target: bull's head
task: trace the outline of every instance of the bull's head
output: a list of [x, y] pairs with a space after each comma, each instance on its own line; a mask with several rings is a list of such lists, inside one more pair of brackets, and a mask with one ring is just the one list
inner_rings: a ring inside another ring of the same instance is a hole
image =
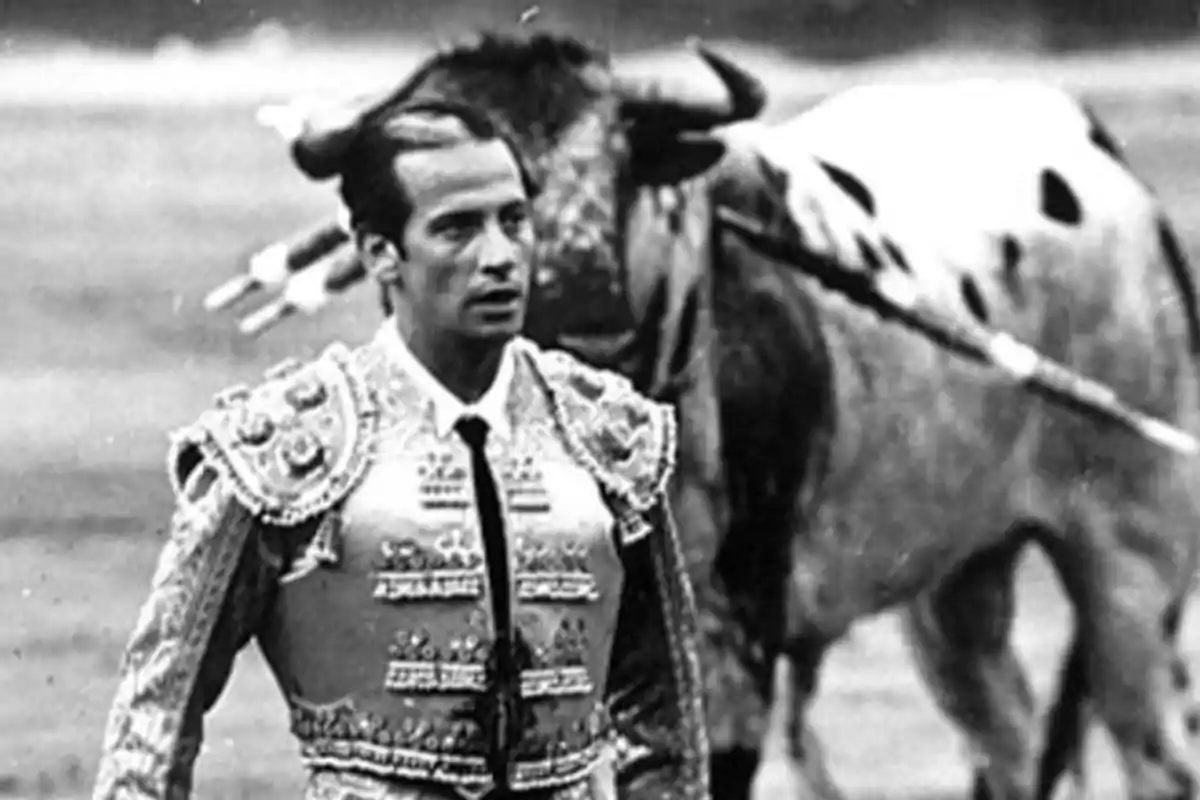
[[459, 101], [487, 112], [514, 143], [541, 190], [532, 207], [539, 240], [538, 267], [527, 334], [545, 343], [565, 334], [617, 338], [633, 326], [625, 272], [624, 219], [637, 190], [647, 185], [673, 185], [706, 171], [724, 155], [723, 144], [702, 134], [712, 127], [755, 117], [765, 105], [765, 89], [756, 78], [698, 43], [693, 48], [717, 77], [720, 89], [712, 97], [684, 96], [653, 80], [622, 73], [604, 54], [566, 36], [537, 33], [526, 36], [488, 35], [428, 57], [398, 89], [361, 98], [303, 120], [290, 147], [294, 160], [311, 178], [324, 179], [339, 173], [341, 156], [356, 136], [359, 121], [374, 109], [402, 101], [428, 99]]

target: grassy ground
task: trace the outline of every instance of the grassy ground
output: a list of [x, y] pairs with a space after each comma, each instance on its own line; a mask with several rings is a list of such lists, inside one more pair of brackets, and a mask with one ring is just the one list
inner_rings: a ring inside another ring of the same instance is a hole
[[[299, 182], [273, 139], [252, 125], [251, 106], [100, 102], [82, 105], [47, 102], [0, 108], [0, 261], [4, 266], [0, 286], [0, 409], [0, 607], [7, 617], [0, 638], [0, 797], [79, 798], [87, 795], [122, 646], [149, 578], [171, 502], [162, 469], [166, 430], [186, 422], [206, 406], [212, 393], [232, 382], [250, 380], [282, 356], [308, 353], [330, 338], [356, 334], [356, 314], [371, 309], [365, 295], [254, 343], [239, 340], [229, 319], [210, 317], [199, 311], [199, 298], [256, 245], [328, 212], [328, 190]], [[955, 738], [921, 691], [890, 619], [868, 623], [838, 650], [829, 666], [817, 714], [837, 777], [857, 796], [922, 796], [962, 792], [966, 775]], [[295, 798], [300, 777], [280, 702], [256, 653], [248, 652], [209, 724], [207, 749], [199, 768], [197, 795], [206, 798]], [[1173, 211], [1194, 253], [1200, 249], [1195, 183], [1200, 177], [1200, 144], [1192, 134], [1200, 98], [1184, 94], [1108, 97], [1099, 106]], [[1018, 639], [1044, 697], [1067, 623], [1061, 600], [1039, 563], [1027, 569]], [[1107, 794], [1117, 787], [1102, 744], [1094, 755]]]

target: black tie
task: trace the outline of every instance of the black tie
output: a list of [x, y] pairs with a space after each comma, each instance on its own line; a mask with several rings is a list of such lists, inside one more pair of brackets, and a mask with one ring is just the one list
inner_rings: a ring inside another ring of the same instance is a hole
[[516, 681], [512, 638], [511, 600], [509, 585], [507, 544], [498, 492], [492, 471], [487, 461], [484, 447], [488, 433], [488, 423], [480, 417], [468, 416], [460, 419], [455, 426], [457, 433], [470, 449], [472, 472], [489, 580], [496, 636], [495, 649], [495, 684], [491, 689], [496, 692], [493, 718], [483, 720], [488, 727], [494, 726], [491, 738], [492, 750], [491, 773], [501, 788], [507, 784], [507, 765], [512, 739], [515, 711], [510, 704], [514, 703], [519, 686]]

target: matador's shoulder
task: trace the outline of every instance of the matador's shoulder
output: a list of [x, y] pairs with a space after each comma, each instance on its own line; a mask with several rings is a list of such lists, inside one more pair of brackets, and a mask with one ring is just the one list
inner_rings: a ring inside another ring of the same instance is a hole
[[624, 502], [632, 513], [643, 514], [661, 499], [675, 467], [676, 420], [672, 406], [654, 401], [636, 391], [630, 380], [618, 373], [593, 367], [564, 351], [542, 349], [524, 341], [524, 349], [550, 391], [558, 423], [568, 442], [605, 488]]
[[235, 386], [219, 394], [211, 407], [189, 426], [173, 434], [168, 459], [169, 476], [178, 497], [183, 493], [188, 477], [203, 463], [223, 477], [240, 503], [261, 520], [272, 524], [294, 525], [323, 512], [345, 497], [357, 485], [369, 463], [369, 450], [378, 415], [360, 350], [334, 343], [316, 358], [306, 362], [290, 359], [268, 370], [258, 386]]

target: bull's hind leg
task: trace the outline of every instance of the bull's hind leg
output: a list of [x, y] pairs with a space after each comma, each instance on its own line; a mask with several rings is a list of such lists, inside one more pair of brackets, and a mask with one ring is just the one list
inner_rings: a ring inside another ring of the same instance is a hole
[[[1084, 770], [1086, 734], [1092, 720], [1087, 683], [1087, 659], [1081, 643], [1077, 636], [1060, 673], [1058, 691], [1048, 716], [1046, 741], [1039, 769], [1037, 800], [1051, 800], [1063, 774], [1069, 772], [1076, 785], [1076, 796], [1087, 796], [1086, 774]], [[1179, 642], [1180, 617], [1190, 586], [1189, 580], [1163, 617], [1163, 630], [1171, 655], [1170, 664], [1171, 686], [1169, 705], [1173, 710], [1168, 720], [1176, 720], [1189, 738], [1195, 738], [1200, 731], [1200, 714], [1196, 708], [1191, 671]]]
[[1196, 797], [1197, 777], [1188, 760], [1176, 666], [1178, 661], [1169, 618], [1178, 602], [1178, 555], [1159, 545], [1168, 540], [1140, 528], [1131, 509], [1122, 519], [1111, 519], [1097, 512], [1086, 535], [1073, 535], [1059, 541], [1052, 553], [1077, 612], [1078, 635], [1085, 662], [1085, 682], [1095, 715], [1108, 727], [1121, 760], [1131, 797], [1137, 800], [1179, 800]]
[[973, 556], [939, 585], [922, 594], [907, 610], [905, 618], [916, 663], [939, 708], [964, 732], [975, 763], [973, 796], [978, 800], [1025, 800], [1032, 797], [1036, 771], [1035, 711], [1032, 690], [1010, 640], [1015, 611], [1014, 580], [1022, 540], [1015, 536], [1002, 544]]
[[1045, 741], [1038, 769], [1038, 786], [1035, 800], [1051, 800], [1063, 776], [1069, 773], [1074, 784], [1074, 797], [1088, 797], [1089, 788], [1085, 762], [1087, 734], [1092, 721], [1088, 693], [1086, 655], [1078, 634], [1073, 639], [1066, 658], [1060, 668], [1057, 691], [1047, 716]]

